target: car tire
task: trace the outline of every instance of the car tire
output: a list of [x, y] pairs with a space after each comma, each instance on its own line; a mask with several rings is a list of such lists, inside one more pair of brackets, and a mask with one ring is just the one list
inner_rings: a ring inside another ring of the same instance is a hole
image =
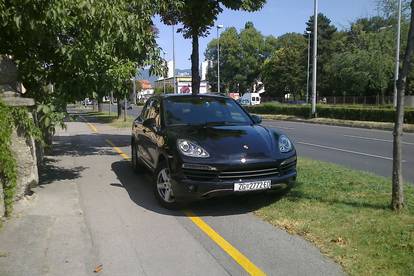
[[143, 167], [139, 160], [138, 153], [134, 140], [132, 140], [131, 143], [131, 164], [133, 168], [136, 173], [140, 173], [143, 171]]
[[153, 185], [154, 193], [156, 199], [161, 206], [167, 209], [174, 210], [179, 208], [179, 204], [175, 200], [170, 180], [169, 165], [165, 162], [161, 162], [158, 166], [154, 173]]

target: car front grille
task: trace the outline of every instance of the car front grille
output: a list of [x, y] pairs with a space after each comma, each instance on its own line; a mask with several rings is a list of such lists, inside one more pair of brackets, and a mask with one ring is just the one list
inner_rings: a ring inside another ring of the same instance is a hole
[[280, 165], [279, 169], [280, 173], [280, 175], [284, 175], [288, 173], [294, 169], [296, 168], [297, 160], [296, 162], [296, 159], [291, 161]]
[[247, 168], [246, 170], [233, 170], [211, 171], [201, 170], [187, 169], [183, 169], [183, 172], [186, 178], [199, 181], [219, 181], [217, 182], [226, 181], [237, 181], [241, 179], [247, 179], [268, 178], [278, 176], [280, 175], [280, 169], [276, 166], [271, 167], [256, 169]]

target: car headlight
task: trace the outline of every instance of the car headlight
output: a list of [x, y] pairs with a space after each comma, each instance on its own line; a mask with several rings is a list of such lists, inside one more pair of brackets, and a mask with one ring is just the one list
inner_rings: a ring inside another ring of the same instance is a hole
[[286, 153], [292, 150], [292, 144], [288, 137], [285, 135], [281, 135], [279, 138], [279, 148], [280, 152], [285, 153]]
[[183, 155], [192, 157], [196, 157], [205, 158], [209, 157], [209, 154], [205, 149], [198, 145], [194, 142], [188, 140], [182, 139], [178, 139], [177, 142], [177, 146], [179, 150]]

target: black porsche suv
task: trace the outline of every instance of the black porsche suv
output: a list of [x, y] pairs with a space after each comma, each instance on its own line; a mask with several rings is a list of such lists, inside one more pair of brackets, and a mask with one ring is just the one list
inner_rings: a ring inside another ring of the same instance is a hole
[[161, 205], [167, 208], [175, 208], [179, 202], [196, 200], [220, 195], [271, 190], [281, 186], [292, 185], [296, 179], [296, 152], [292, 143], [286, 135], [279, 131], [262, 126], [260, 117], [248, 113], [235, 101], [228, 97], [213, 95], [170, 95], [153, 96], [146, 103], [140, 116], [133, 121], [131, 143], [132, 163], [135, 170], [149, 169], [154, 174], [154, 195]]

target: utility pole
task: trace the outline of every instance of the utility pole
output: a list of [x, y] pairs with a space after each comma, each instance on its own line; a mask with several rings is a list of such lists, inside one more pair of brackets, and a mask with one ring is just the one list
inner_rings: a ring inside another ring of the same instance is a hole
[[173, 78], [174, 94], [177, 94], [176, 79], [176, 72], [175, 74], [176, 68], [175, 51], [175, 27], [173, 24], [172, 29], [172, 33], [173, 51]]
[[317, 76], [317, 46], [318, 26], [318, 0], [314, 0], [314, 20], [313, 47], [313, 74], [312, 81], [312, 116], [313, 118], [317, 116], [316, 111], [316, 96], [317, 90], [316, 92]]
[[396, 109], [397, 106], [397, 83], [399, 76], [400, 57], [400, 53], [401, 33], [401, 26], [402, 6], [402, 0], [399, 0], [398, 5], [398, 19], [397, 28], [396, 49], [395, 65], [394, 82], [394, 89], [393, 100], [393, 104]]
[[306, 102], [308, 105], [309, 101], [309, 85], [310, 63], [310, 46], [311, 46], [310, 42], [311, 36], [310, 38], [311, 31], [307, 31], [308, 37], [308, 56], [307, 71], [306, 94]]
[[133, 101], [135, 105], [137, 104], [136, 99], [136, 79], [135, 75], [132, 79], [133, 85], [133, 99], [134, 97]]
[[[165, 70], [163, 70], [163, 93], [166, 94], [166, 86], [165, 79], [166, 77]], [[167, 63], [165, 57], [166, 53], [163, 49], [162, 52], [163, 50], [163, 55], [164, 65], [168, 64]]]
[[219, 29], [223, 28], [223, 25], [217, 25], [217, 91], [219, 95], [220, 93], [220, 42]]

